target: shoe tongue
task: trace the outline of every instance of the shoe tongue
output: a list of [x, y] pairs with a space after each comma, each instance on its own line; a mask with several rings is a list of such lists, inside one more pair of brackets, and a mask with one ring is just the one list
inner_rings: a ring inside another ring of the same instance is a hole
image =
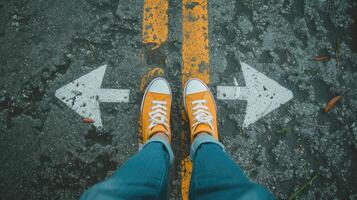
[[154, 134], [155, 133], [160, 132], [167, 133], [168, 131], [164, 125], [160, 124], [159, 124], [155, 126], [150, 130], [150, 135]]
[[212, 134], [213, 132], [211, 128], [208, 124], [204, 123], [201, 123], [199, 124], [195, 127], [194, 132], [197, 133], [206, 132]]

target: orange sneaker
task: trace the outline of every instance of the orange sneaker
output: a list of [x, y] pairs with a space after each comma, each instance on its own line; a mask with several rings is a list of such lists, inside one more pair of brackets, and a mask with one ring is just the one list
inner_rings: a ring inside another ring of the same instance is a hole
[[170, 117], [172, 97], [171, 90], [168, 82], [163, 78], [156, 78], [150, 83], [145, 92], [143, 98], [141, 106], [141, 112], [140, 117], [141, 121], [142, 143], [144, 143], [152, 137], [156, 133], [162, 133], [166, 134], [170, 143], [171, 139]]
[[198, 79], [191, 79], [187, 81], [184, 91], [184, 104], [186, 112], [187, 112], [191, 128], [191, 143], [194, 139], [199, 133], [205, 132], [211, 135], [218, 141], [217, 117], [216, 112], [216, 106], [214, 98], [210, 90], [207, 85]]

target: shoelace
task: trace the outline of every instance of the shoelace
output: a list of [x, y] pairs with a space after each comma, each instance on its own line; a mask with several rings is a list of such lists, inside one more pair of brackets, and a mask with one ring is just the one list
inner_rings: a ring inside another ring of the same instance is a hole
[[208, 103], [207, 102], [206, 100], [194, 100], [196, 101], [192, 101], [193, 107], [192, 109], [194, 117], [194, 123], [192, 126], [193, 130], [194, 129], [200, 124], [208, 124], [212, 130], [214, 130], [213, 123], [213, 119], [212, 115], [204, 104]]
[[149, 129], [150, 127], [150, 129], [160, 124], [164, 126], [168, 130], [169, 128], [167, 116], [167, 106], [166, 108], [167, 102], [163, 101], [152, 101], [152, 103], [153, 105], [151, 109], [153, 111], [149, 113], [150, 121]]

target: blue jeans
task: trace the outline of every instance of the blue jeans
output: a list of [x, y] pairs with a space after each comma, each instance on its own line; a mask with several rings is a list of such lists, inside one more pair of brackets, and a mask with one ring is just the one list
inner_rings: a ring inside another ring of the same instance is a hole
[[[168, 177], [170, 165], [173, 160], [173, 156], [171, 148], [169, 144], [158, 137], [152, 137], [144, 146], [141, 151], [128, 160], [122, 167], [118, 169], [112, 177], [94, 186], [88, 190], [82, 195], [81, 200], [107, 200], [168, 199]], [[189, 198], [193, 200], [198, 199], [222, 199], [227, 200], [232, 199], [237, 200], [274, 199], [270, 192], [260, 185], [250, 181], [234, 161], [233, 162], [224, 151], [223, 145], [208, 135], [203, 134], [197, 137], [192, 145], [190, 156], [193, 161], [193, 168], [190, 186]]]

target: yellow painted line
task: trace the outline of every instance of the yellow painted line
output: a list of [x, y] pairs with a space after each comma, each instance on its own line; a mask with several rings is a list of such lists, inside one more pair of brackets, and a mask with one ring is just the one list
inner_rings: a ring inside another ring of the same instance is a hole
[[[198, 78], [208, 84], [209, 82], [209, 49], [208, 26], [208, 0], [182, 0], [182, 36], [183, 40], [182, 47], [182, 60], [183, 64], [182, 69], [182, 84], [183, 88], [188, 79], [193, 78]], [[184, 152], [184, 158], [181, 162], [181, 195], [183, 200], [188, 200], [188, 196], [192, 169], [192, 163], [188, 157], [188, 152], [184, 151], [190, 142], [187, 142], [189, 133], [185, 129], [182, 133], [182, 144], [181, 148]], [[182, 124], [188, 123], [185, 115], [185, 111], [183, 111], [182, 120]]]
[[[145, 45], [151, 45], [151, 50], [159, 48], [162, 44], [166, 42], [168, 37], [168, 12], [169, 0], [144, 0], [143, 10], [142, 27], [141, 33], [142, 39], [142, 43]], [[159, 76], [163, 76], [165, 72], [162, 68], [158, 67], [154, 67], [156, 68], [151, 68], [145, 73], [141, 79], [140, 87], [140, 91], [143, 92], [150, 81]], [[142, 142], [142, 138], [140, 122], [142, 120], [139, 120], [139, 144], [143, 143]], [[145, 55], [143, 51], [139, 56], [142, 63], [145, 64]]]
[[154, 45], [152, 49], [158, 48], [163, 43], [167, 41], [168, 35], [168, 7], [169, 3], [168, 0], [145, 0], [144, 2], [142, 28], [142, 42], [145, 44], [150, 44]]
[[143, 93], [149, 82], [155, 78], [163, 76], [165, 72], [164, 69], [157, 67], [149, 69], [141, 78], [140, 91]]
[[209, 49], [208, 26], [208, 17], [207, 0], [183, 0], [182, 9], [182, 35], [183, 39], [182, 50], [182, 59], [183, 63], [182, 74], [182, 83], [185, 84], [186, 80], [193, 77], [198, 78], [208, 84], [209, 82]]
[[[187, 80], [194, 77], [203, 80], [207, 85], [209, 82], [209, 60], [208, 21], [207, 0], [183, 0], [182, 5], [182, 31], [183, 35], [182, 54], [182, 60], [183, 64], [182, 69], [182, 86], [184, 86]], [[152, 49], [158, 48], [167, 41], [168, 35], [168, 0], [144, 0], [144, 5], [142, 31], [142, 43], [145, 44], [153, 45]], [[181, 163], [181, 189], [182, 199], [187, 200], [192, 169], [192, 163], [188, 158], [188, 154], [185, 150], [189, 144], [187, 131], [183, 131], [182, 136], [182, 151], [184, 151], [184, 158]], [[152, 76], [161, 75], [162, 71], [158, 68], [152, 68], [143, 78], [140, 87], [142, 91], [148, 81]], [[183, 124], [187, 123], [187, 118], [183, 109], [182, 114], [182, 122]]]
[[192, 164], [191, 160], [187, 157], [185, 157], [181, 162], [182, 169], [181, 176], [181, 191], [182, 199], [184, 200], [188, 200], [188, 196], [190, 184], [189, 183], [191, 182], [189, 182], [191, 178], [192, 168]]

